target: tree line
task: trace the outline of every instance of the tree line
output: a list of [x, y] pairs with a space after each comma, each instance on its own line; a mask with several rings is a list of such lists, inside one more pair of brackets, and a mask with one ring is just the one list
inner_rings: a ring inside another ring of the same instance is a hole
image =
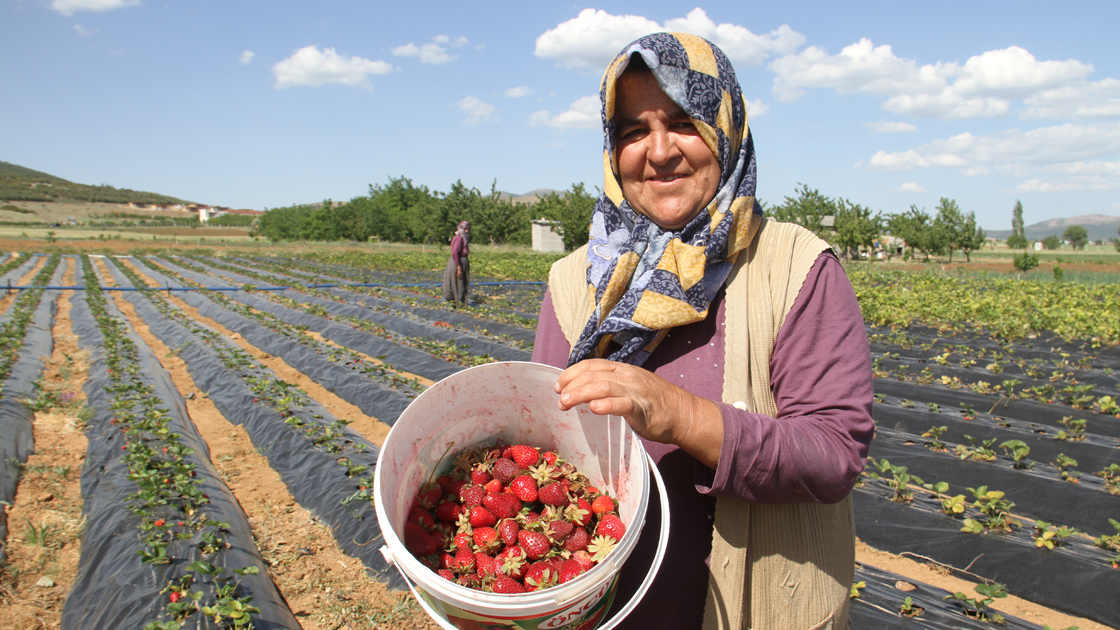
[[531, 242], [531, 220], [542, 218], [558, 222], [566, 247], [574, 248], [587, 241], [590, 217], [596, 198], [579, 182], [564, 192], [553, 192], [531, 204], [503, 198], [493, 183], [488, 194], [456, 180], [448, 192], [435, 191], [402, 176], [395, 178], [391, 177], [386, 185], [370, 185], [368, 195], [356, 197], [345, 203], [335, 203], [328, 199], [317, 205], [298, 205], [268, 210], [259, 220], [253, 234], [275, 241], [292, 240], [333, 241], [346, 240], [363, 242], [373, 240], [422, 244], [447, 244], [461, 220], [471, 221], [472, 240], [485, 243], [527, 245]]
[[[369, 193], [341, 204], [326, 199], [322, 204], [300, 205], [271, 209], [260, 218], [252, 234], [274, 241], [380, 241], [425, 244], [447, 244], [461, 220], [471, 221], [474, 242], [521, 245], [531, 244], [531, 219], [545, 219], [557, 222], [566, 249], [572, 250], [587, 242], [590, 219], [598, 192], [589, 192], [582, 183], [573, 184], [568, 190], [551, 193], [531, 204], [502, 197], [494, 181], [488, 194], [456, 180], [448, 192], [434, 191], [403, 176], [389, 178], [387, 185], [369, 185]], [[764, 215], [804, 226], [831, 243], [845, 259], [858, 258], [880, 247], [890, 254], [895, 246], [883, 242], [893, 236], [905, 259], [920, 257], [963, 255], [966, 260], [986, 243], [986, 233], [977, 223], [974, 212], [962, 210], [954, 199], [942, 197], [932, 212], [914, 205], [902, 213], [884, 214], [843, 198], [831, 198], [803, 184], [779, 204], [763, 205]], [[1022, 233], [1022, 204], [1016, 201], [1012, 219], [1013, 233], [1007, 244], [1014, 248], [1025, 249], [1029, 243]], [[1069, 226], [1064, 238], [1076, 247], [1083, 247], [1088, 238], [1082, 226]], [[1056, 236], [1042, 240], [1045, 246], [1056, 249], [1060, 243]]]

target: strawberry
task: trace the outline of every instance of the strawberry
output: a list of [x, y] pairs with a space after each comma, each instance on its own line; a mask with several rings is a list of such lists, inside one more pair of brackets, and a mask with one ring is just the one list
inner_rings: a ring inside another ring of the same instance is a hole
[[455, 582], [454, 574], [451, 570], [447, 569], [440, 569], [436, 571], [439, 576], [449, 581]]
[[555, 586], [558, 582], [558, 574], [551, 564], [546, 562], [534, 562], [529, 566], [524, 579], [525, 591], [535, 591]]
[[410, 509], [408, 516], [408, 521], [416, 523], [420, 525], [426, 529], [430, 529], [434, 527], [435, 523], [434, 519], [430, 513], [419, 505], [417, 504]]
[[463, 511], [463, 507], [456, 501], [452, 500], [448, 500], [442, 502], [436, 506], [436, 518], [444, 522], [454, 523], [458, 520], [459, 516]]
[[581, 550], [573, 553], [572, 558], [579, 562], [581, 567], [583, 567], [584, 571], [587, 571], [594, 567], [596, 563], [589, 552], [585, 550]]
[[525, 592], [524, 586], [519, 582], [505, 575], [499, 575], [494, 580], [492, 586], [492, 592], [502, 594], [516, 594]]
[[580, 526], [573, 528], [571, 532], [563, 542], [563, 549], [570, 552], [574, 552], [586, 549], [590, 541], [590, 536], [584, 527]]
[[528, 567], [526, 560], [525, 551], [519, 546], [509, 546], [496, 555], [494, 565], [497, 572], [517, 579], [522, 579]]
[[482, 500], [485, 495], [485, 489], [479, 485], [468, 484], [461, 487], [458, 494], [461, 504], [465, 507], [470, 507], [482, 505]]
[[575, 503], [569, 505], [565, 512], [565, 518], [578, 525], [586, 527], [591, 521], [593, 514], [593, 508], [586, 500], [581, 497], [576, 499]]
[[471, 535], [471, 539], [476, 547], [481, 551], [490, 551], [499, 547], [498, 536], [498, 532], [492, 527], [485, 526], [475, 528]]
[[616, 540], [608, 536], [595, 536], [586, 550], [592, 554], [591, 558], [595, 562], [601, 561], [615, 548]]
[[510, 491], [519, 499], [524, 502], [529, 503], [535, 502], [538, 498], [538, 485], [535, 479], [530, 475], [526, 474], [522, 474], [512, 480], [509, 485]]
[[516, 477], [521, 474], [522, 470], [513, 460], [503, 457], [495, 461], [494, 468], [493, 477], [497, 479], [503, 484], [507, 484]]
[[417, 523], [411, 521], [404, 524], [404, 541], [407, 549], [416, 556], [427, 556], [435, 553], [440, 549], [435, 539]]
[[587, 571], [578, 560], [572, 558], [563, 562], [559, 571], [559, 577], [558, 582], [563, 585]]
[[482, 578], [496, 575], [495, 561], [494, 557], [484, 552], [475, 552], [475, 563], [478, 576]]
[[453, 554], [446, 552], [441, 552], [439, 555], [439, 565], [440, 569], [455, 570], [456, 562], [455, 556]]
[[473, 573], [469, 573], [458, 576], [457, 583], [467, 588], [478, 589], [481, 585], [481, 581], [477, 574]]
[[601, 519], [595, 531], [596, 536], [607, 536], [613, 538], [616, 542], [621, 540], [627, 528], [618, 517], [612, 514], [606, 514]]
[[572, 532], [574, 528], [571, 522], [561, 520], [549, 522], [549, 530], [548, 535], [551, 540], [555, 542], [560, 542], [566, 539]]
[[484, 487], [487, 493], [497, 493], [502, 491], [502, 484], [500, 480], [496, 479], [492, 479], [484, 485]]
[[454, 536], [453, 541], [454, 544], [457, 549], [465, 548], [469, 547], [472, 539], [470, 534], [466, 532], [459, 532]]
[[420, 505], [427, 509], [432, 509], [438, 504], [440, 499], [443, 495], [443, 491], [438, 483], [429, 482], [422, 485], [416, 499]]
[[442, 475], [436, 479], [444, 494], [454, 496], [458, 496], [459, 488], [463, 485], [467, 483], [465, 479], [457, 479], [453, 478], [449, 475]]
[[507, 493], [492, 493], [485, 495], [482, 501], [482, 505], [486, 507], [496, 518], [513, 518], [522, 510], [522, 503], [515, 495]]
[[491, 474], [488, 469], [488, 466], [484, 464], [476, 464], [470, 473], [471, 483], [477, 485], [484, 485], [491, 480]]
[[569, 503], [566, 491], [562, 483], [558, 482], [554, 482], [541, 487], [538, 491], [538, 498], [543, 504], [553, 506], [564, 506]]
[[181, 593], [174, 592], [170, 593], [169, 598], [172, 603], [176, 603], [181, 597]]
[[518, 543], [525, 551], [527, 557], [531, 560], [537, 560], [545, 556], [551, 549], [551, 543], [545, 535], [539, 532], [524, 530], [518, 531]]
[[454, 558], [454, 563], [453, 570], [461, 574], [475, 573], [475, 557], [471, 549], [464, 547], [456, 551]]
[[515, 445], [510, 448], [510, 457], [522, 468], [528, 468], [537, 464], [540, 458], [540, 453], [536, 448], [526, 445]]
[[469, 523], [473, 527], [491, 527], [497, 523], [497, 519], [487, 508], [480, 506], [475, 506], [470, 509]]
[[601, 495], [596, 497], [592, 503], [592, 510], [597, 517], [607, 513], [614, 512], [616, 508], [614, 501], [608, 495]]
[[561, 460], [556, 452], [550, 450], [542, 453], [542, 459], [548, 464], [552, 466], [556, 465]]
[[517, 536], [520, 528], [516, 520], [512, 519], [504, 519], [498, 523], [498, 531], [500, 539], [507, 545], [515, 545], [517, 542]]

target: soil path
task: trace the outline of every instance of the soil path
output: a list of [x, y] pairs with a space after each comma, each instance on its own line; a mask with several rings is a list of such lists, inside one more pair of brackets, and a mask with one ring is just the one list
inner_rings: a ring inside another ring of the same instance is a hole
[[[53, 331], [55, 348], [45, 363], [42, 384], [43, 391], [58, 396], [59, 405], [35, 413], [33, 420], [34, 450], [24, 467], [14, 503], [8, 513], [7, 564], [0, 568], [0, 619], [4, 620], [3, 627], [15, 630], [59, 629], [63, 604], [77, 573], [81, 536], [84, 529], [80, 477], [87, 446], [84, 430], [85, 395], [82, 388], [88, 375], [88, 352], [79, 351], [69, 318], [71, 290], [60, 294]], [[74, 259], [67, 259], [66, 286], [72, 286]]]

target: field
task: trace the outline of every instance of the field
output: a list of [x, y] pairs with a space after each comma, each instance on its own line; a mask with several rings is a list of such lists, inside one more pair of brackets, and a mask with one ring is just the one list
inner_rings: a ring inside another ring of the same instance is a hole
[[[4, 241], [0, 283], [36, 288], [1, 295], [0, 499], [11, 504], [0, 524], [4, 555], [0, 583], [0, 615], [6, 628], [29, 628], [196, 627], [193, 595], [224, 622], [197, 627], [233, 627], [239, 617], [269, 628], [433, 628], [381, 556], [370, 488], [379, 445], [409, 401], [437, 380], [480, 362], [528, 359], [550, 257], [479, 247], [473, 304], [454, 311], [439, 299], [436, 284], [447, 252], [393, 247], [222, 246], [207, 239], [206, 247], [137, 241]], [[1084, 282], [1019, 281], [997, 254], [963, 265], [940, 261], [916, 271], [897, 263], [848, 265], [867, 323], [875, 372], [877, 433], [866, 472], [855, 492], [858, 550], [853, 612], [856, 628], [969, 628], [986, 626], [999, 614], [1012, 628], [1120, 628], [1120, 385], [1120, 287], [1110, 281], [1118, 266], [1102, 251], [1102, 260], [1046, 261], [1086, 275]]]

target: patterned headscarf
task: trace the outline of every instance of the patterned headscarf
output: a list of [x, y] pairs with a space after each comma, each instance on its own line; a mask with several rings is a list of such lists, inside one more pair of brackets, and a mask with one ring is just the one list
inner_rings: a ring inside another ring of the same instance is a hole
[[461, 236], [464, 240], [469, 242], [469, 232], [467, 231], [470, 225], [470, 221], [462, 220], [458, 225], [455, 234]]
[[[705, 320], [711, 302], [726, 279], [740, 251], [749, 245], [761, 223], [761, 210], [754, 200], [756, 165], [744, 98], [729, 60], [721, 50], [703, 38], [685, 33], [656, 33], [639, 39], [624, 48], [606, 69], [600, 89], [604, 135], [605, 186], [593, 212], [588, 251], [588, 292], [593, 292], [596, 306], [570, 353], [569, 366], [585, 358], [604, 357], [612, 341], [621, 346], [605, 358], [641, 365], [672, 327]], [[666, 95], [688, 114], [699, 133], [718, 160], [722, 174], [715, 197], [693, 220], [679, 230], [666, 230], [632, 209], [623, 196], [615, 145], [615, 114], [617, 82], [634, 55], [640, 55]]]

